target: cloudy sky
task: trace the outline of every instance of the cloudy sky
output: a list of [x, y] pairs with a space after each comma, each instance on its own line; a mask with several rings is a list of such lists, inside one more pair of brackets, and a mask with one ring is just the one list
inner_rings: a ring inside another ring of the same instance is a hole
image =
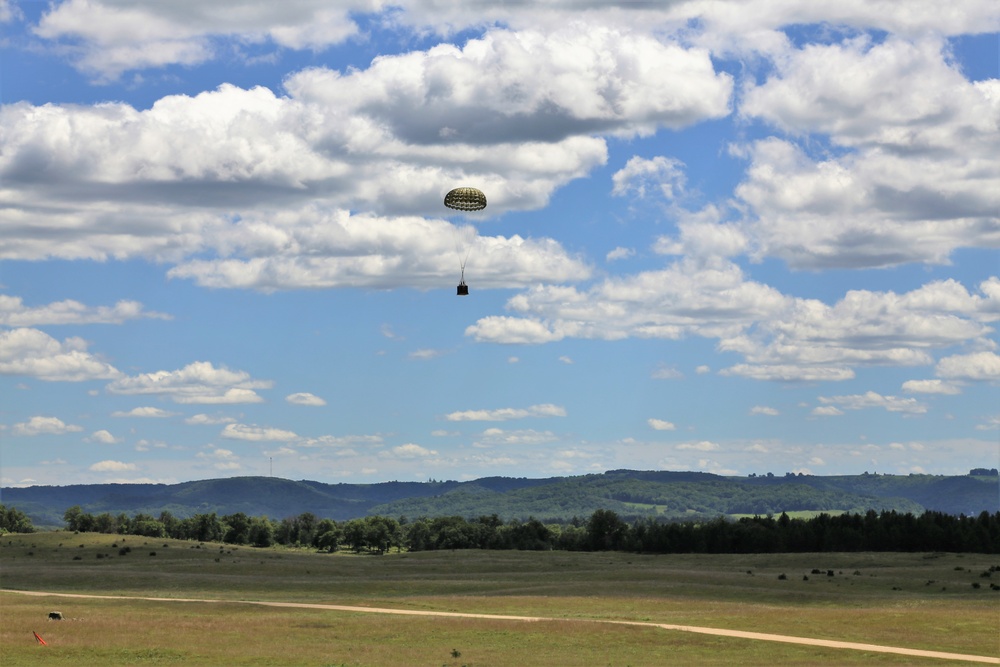
[[[743, 0], [468, 2], [429, 0], [286, 0], [280, 3], [105, 0], [0, 1], [0, 484], [10, 485], [187, 480], [252, 474], [342, 482], [573, 475], [623, 468], [709, 471], [722, 474], [960, 473], [1000, 464], [1000, 79], [997, 74], [1000, 15], [995, 0], [841, 0]], [[446, 191], [464, 185], [480, 187], [490, 200], [486, 211], [465, 216], [442, 206]], [[463, 260], [470, 296], [455, 296]]]

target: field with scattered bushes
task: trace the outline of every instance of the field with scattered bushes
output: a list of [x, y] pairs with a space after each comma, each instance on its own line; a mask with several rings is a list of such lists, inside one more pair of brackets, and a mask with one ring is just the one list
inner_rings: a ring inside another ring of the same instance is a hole
[[[0, 554], [3, 589], [122, 596], [133, 599], [31, 597], [9, 592], [0, 593], [0, 663], [6, 666], [43, 664], [162, 665], [465, 665], [848, 664], [921, 664], [917, 658], [888, 654], [791, 645], [602, 623], [611, 619], [714, 627], [997, 657], [1000, 563], [991, 555], [946, 553], [644, 554], [609, 552], [448, 550], [375, 554], [321, 553], [313, 549], [239, 547], [221, 543], [59, 531], [2, 535]], [[544, 622], [393, 616], [326, 610], [256, 607], [239, 601], [274, 601], [546, 617]], [[142, 601], [138, 597], [211, 600], [219, 602]], [[64, 621], [47, 620], [53, 609], [62, 612]], [[37, 632], [48, 644], [38, 645], [32, 633]], [[928, 658], [923, 664], [948, 664]]]

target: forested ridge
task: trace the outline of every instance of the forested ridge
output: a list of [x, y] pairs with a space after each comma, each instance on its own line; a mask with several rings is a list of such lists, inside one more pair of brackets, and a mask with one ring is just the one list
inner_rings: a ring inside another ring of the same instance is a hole
[[851, 512], [888, 509], [906, 512], [921, 512], [924, 506], [906, 498], [856, 494], [798, 483], [763, 486], [735, 484], [723, 479], [718, 480], [661, 482], [653, 480], [601, 478], [513, 490], [505, 493], [495, 492], [472, 485], [459, 488], [440, 496], [425, 498], [410, 498], [372, 507], [372, 513], [395, 515], [494, 513], [507, 517], [539, 516], [555, 518], [584, 515], [594, 511], [595, 497], [602, 507], [626, 516], [658, 516], [673, 517], [779, 513], [783, 511], [818, 511], [834, 509]]
[[869, 510], [919, 514], [926, 510], [971, 516], [1000, 510], [1000, 477], [995, 469], [977, 469], [964, 476], [868, 474], [829, 477], [794, 474], [729, 477], [695, 472], [612, 470], [601, 474], [538, 479], [495, 477], [466, 481], [388, 482], [373, 484], [331, 484], [266, 477], [242, 477], [194, 481], [177, 484], [118, 484], [15, 487], [0, 489], [0, 501], [25, 513], [38, 527], [61, 527], [65, 508], [78, 505], [88, 513], [159, 515], [164, 510], [181, 519], [201, 514], [264, 516], [283, 518], [308, 512], [338, 521], [371, 516], [498, 516], [505, 521], [535, 517], [548, 522], [565, 522], [605, 508], [630, 521], [638, 518], [707, 520], [722, 515], [763, 515], [797, 511], [865, 513]]

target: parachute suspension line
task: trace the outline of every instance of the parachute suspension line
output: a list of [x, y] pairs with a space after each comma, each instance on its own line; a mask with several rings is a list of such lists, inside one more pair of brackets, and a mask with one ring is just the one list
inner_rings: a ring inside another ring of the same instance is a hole
[[461, 283], [464, 284], [464, 272], [467, 262], [469, 255], [468, 251], [465, 257], [460, 263], [461, 271]]
[[464, 265], [471, 253], [476, 234], [476, 230], [469, 224], [462, 225], [454, 224], [452, 234], [455, 254], [461, 265]]
[[464, 280], [464, 276], [465, 262], [462, 262], [461, 269], [461, 279], [459, 284], [457, 287], [457, 294], [460, 296], [465, 296], [469, 294], [469, 290]]
[[459, 285], [457, 287], [457, 294], [460, 296], [466, 296], [469, 294], [469, 290], [464, 280], [464, 272], [468, 256], [467, 252], [465, 259], [462, 260], [460, 264], [461, 268], [461, 277]]
[[471, 253], [472, 244], [470, 243], [467, 249], [465, 257], [461, 262], [461, 267], [464, 278], [464, 269], [467, 263], [469, 257]]
[[[449, 208], [461, 211], [478, 211], [484, 209], [487, 205], [486, 197], [479, 189], [470, 187], [461, 187], [453, 189], [447, 193], [444, 199], [444, 205]], [[460, 296], [468, 295], [469, 291], [464, 279], [464, 270], [471, 251], [472, 243], [470, 242], [467, 247], [465, 257], [460, 262], [462, 278], [456, 292]], [[476, 237], [473, 230], [473, 242]]]

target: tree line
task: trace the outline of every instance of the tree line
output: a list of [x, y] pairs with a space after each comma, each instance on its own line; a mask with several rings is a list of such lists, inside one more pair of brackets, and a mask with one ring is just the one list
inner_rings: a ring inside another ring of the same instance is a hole
[[237, 513], [220, 516], [213, 512], [180, 519], [165, 511], [157, 517], [147, 514], [89, 514], [76, 505], [65, 512], [67, 530], [183, 539], [262, 547], [285, 545], [311, 548], [328, 552], [345, 550], [383, 554], [391, 550], [494, 549], [599, 551], [610, 550], [650, 553], [755, 553], [861, 551], [930, 551], [1000, 553], [1000, 513], [983, 512], [974, 517], [930, 511], [918, 515], [888, 511], [833, 515], [822, 513], [810, 519], [790, 518], [787, 514], [747, 517], [735, 521], [721, 517], [706, 521], [666, 521], [643, 517], [628, 523], [612, 510], [596, 510], [589, 518], [546, 524], [536, 519], [504, 521], [495, 514], [473, 518], [454, 516], [414, 519], [371, 516], [337, 522], [308, 512], [279, 520]]

